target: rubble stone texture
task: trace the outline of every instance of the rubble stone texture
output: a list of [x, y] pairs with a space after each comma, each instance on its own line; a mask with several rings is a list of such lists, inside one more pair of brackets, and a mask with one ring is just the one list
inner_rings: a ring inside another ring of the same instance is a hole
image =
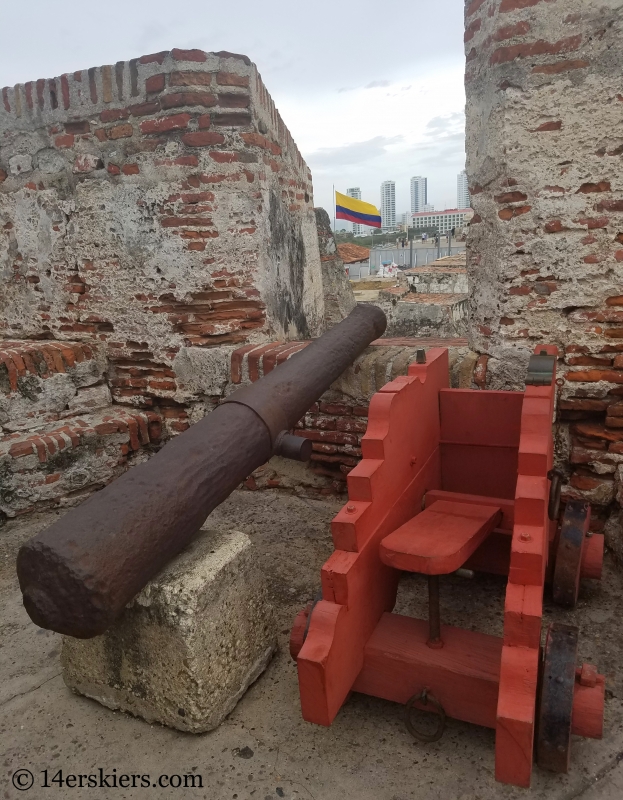
[[0, 340], [0, 521], [38, 508], [79, 503], [93, 489], [101, 488], [123, 472], [128, 466], [146, 457], [161, 438], [161, 417], [152, 411], [112, 405], [109, 386], [105, 382], [106, 359], [101, 345], [72, 342], [36, 341], [20, 342]]
[[310, 174], [255, 68], [246, 56], [177, 49], [1, 90], [0, 112], [0, 520], [44, 506], [76, 501], [86, 492], [105, 485], [161, 439], [184, 431], [216, 403], [228, 383], [230, 353], [242, 344], [315, 337], [325, 329], [323, 267], [320, 260]]
[[343, 261], [340, 257], [333, 234], [328, 213], [322, 208], [315, 209], [320, 256], [322, 267], [324, 295], [324, 311], [326, 327], [330, 327], [345, 318], [354, 308], [356, 303]]
[[268, 602], [266, 583], [254, 557], [250, 540], [245, 534], [233, 531], [213, 531], [205, 525], [198, 537], [133, 599], [117, 622], [102, 636], [86, 640], [64, 637], [61, 658], [65, 683], [73, 690], [92, 698], [110, 708], [123, 710], [151, 722], [156, 722], [187, 732], [200, 733], [217, 727], [266, 667], [276, 647], [276, 628], [272, 608]]
[[618, 513], [621, 490], [620, 462], [623, 457], [623, 239], [623, 102], [620, 49], [623, 26], [621, 0], [467, 0], [465, 10], [467, 121], [467, 169], [474, 212], [468, 240], [468, 272], [470, 279], [470, 345], [486, 358], [479, 368], [488, 388], [522, 388], [529, 355], [540, 342], [556, 344], [560, 351], [559, 372], [564, 379], [559, 396], [558, 460], [567, 472], [566, 497], [581, 497], [593, 502], [599, 527], [610, 512]]
[[309, 171], [255, 69], [246, 56], [190, 50], [174, 50], [2, 90], [0, 109], [0, 270], [4, 276], [0, 308], [0, 336], [15, 338], [97, 339], [106, 343], [115, 371], [113, 386], [115, 398], [133, 403], [137, 388], [148, 388], [150, 397], [170, 397], [176, 388], [171, 363], [181, 348], [260, 341], [266, 336], [285, 339], [313, 337], [323, 331], [323, 289]]

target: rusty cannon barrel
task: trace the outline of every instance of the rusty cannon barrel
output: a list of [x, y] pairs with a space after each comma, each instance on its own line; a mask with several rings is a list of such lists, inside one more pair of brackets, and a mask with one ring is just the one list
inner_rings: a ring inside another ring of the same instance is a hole
[[24, 544], [18, 553], [17, 570], [25, 608], [36, 625], [79, 638], [88, 638], [103, 633], [144, 585], [193, 538], [209, 514], [255, 469], [276, 453], [305, 460], [312, 445], [301, 437], [289, 436], [288, 432], [321, 395], [372, 341], [382, 335], [386, 326], [385, 314], [375, 306], [359, 306], [337, 325], [255, 383], [235, 391], [210, 414], [164, 446], [151, 460], [135, 467]]

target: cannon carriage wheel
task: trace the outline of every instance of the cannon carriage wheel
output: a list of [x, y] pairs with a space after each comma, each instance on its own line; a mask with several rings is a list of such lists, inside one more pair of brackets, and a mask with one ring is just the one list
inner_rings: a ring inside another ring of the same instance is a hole
[[556, 549], [552, 583], [553, 600], [556, 604], [566, 607], [573, 607], [577, 604], [582, 567], [582, 561], [590, 519], [590, 505], [583, 501], [568, 501], [566, 506], [561, 525]]
[[579, 629], [575, 626], [554, 623], [549, 626], [540, 667], [537, 707], [536, 760], [539, 767], [554, 772], [565, 773], [569, 770], [573, 706]]

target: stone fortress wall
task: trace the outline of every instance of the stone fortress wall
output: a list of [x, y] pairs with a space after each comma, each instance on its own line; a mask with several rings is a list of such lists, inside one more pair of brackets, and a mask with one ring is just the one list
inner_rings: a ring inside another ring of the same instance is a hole
[[316, 337], [325, 328], [322, 271], [313, 205], [311, 175], [254, 66], [246, 56], [177, 49], [3, 89], [0, 105], [0, 284], [0, 507], [4, 514], [22, 513], [42, 504], [71, 501], [114, 478], [129, 463], [144, 456], [166, 436], [185, 430], [191, 422], [190, 400], [197, 400], [197, 373], [214, 375], [235, 349], [248, 343]]
[[[341, 319], [356, 305], [324, 211], [314, 210], [311, 175], [254, 66], [245, 55], [174, 50], [3, 89], [0, 110], [0, 519], [42, 507], [76, 502], [158, 448], [166, 438], [184, 431], [243, 381], [252, 381]], [[344, 379], [299, 424], [302, 433], [315, 441], [311, 469], [295, 470], [290, 463], [271, 463], [249, 479], [249, 488], [279, 486], [314, 493], [344, 492], [346, 475], [359, 458], [369, 398], [399, 368], [405, 371], [416, 341], [371, 348]]]
[[619, 0], [467, 0], [465, 12], [467, 122], [467, 168], [474, 211], [468, 242], [468, 271], [470, 278], [470, 346], [488, 359], [486, 385], [490, 388], [521, 388], [529, 355], [540, 342], [559, 346], [559, 373], [562, 377], [558, 402], [558, 462], [567, 474], [566, 496], [590, 499], [603, 525], [612, 511], [616, 528], [623, 491], [623, 116], [620, 57], [623, 13]]
[[254, 67], [246, 56], [174, 50], [2, 90], [0, 111], [1, 259], [4, 289], [1, 300], [2, 336], [12, 338], [94, 339], [105, 343], [115, 370], [114, 396], [132, 403], [137, 378], [145, 380], [153, 399], [170, 397], [175, 390], [174, 359], [186, 348], [259, 341], [266, 335], [285, 339], [318, 335], [323, 329], [323, 294], [309, 171]]
[[[0, 448], [0, 510], [8, 516], [45, 505], [77, 501], [208, 412], [241, 381], [255, 379], [343, 317], [355, 304], [324, 213], [314, 214], [311, 176], [253, 65], [245, 55], [175, 50], [4, 89], [0, 106]], [[595, 526], [618, 528], [623, 478], [623, 355], [621, 272], [623, 268], [623, 195], [621, 119], [623, 108], [617, 51], [622, 22], [619, 1], [470, 0], [466, 4], [467, 162], [474, 212], [468, 244], [470, 340], [450, 339], [454, 386], [522, 389], [528, 357], [540, 341], [559, 346], [558, 462], [567, 472], [566, 496], [586, 497], [595, 505]], [[344, 490], [346, 475], [358, 459], [368, 400], [385, 380], [405, 370], [415, 347], [444, 343], [416, 338], [378, 342], [298, 425], [315, 443], [311, 470], [295, 474], [271, 463], [250, 478], [249, 487], [278, 485], [321, 493]]]

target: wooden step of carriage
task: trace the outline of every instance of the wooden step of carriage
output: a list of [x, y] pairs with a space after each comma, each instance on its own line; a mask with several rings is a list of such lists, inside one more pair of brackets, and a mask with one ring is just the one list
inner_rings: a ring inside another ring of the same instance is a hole
[[382, 541], [380, 547], [381, 561], [397, 569], [431, 575], [449, 574], [460, 568], [503, 519], [500, 507], [439, 500], [401, 526]]

